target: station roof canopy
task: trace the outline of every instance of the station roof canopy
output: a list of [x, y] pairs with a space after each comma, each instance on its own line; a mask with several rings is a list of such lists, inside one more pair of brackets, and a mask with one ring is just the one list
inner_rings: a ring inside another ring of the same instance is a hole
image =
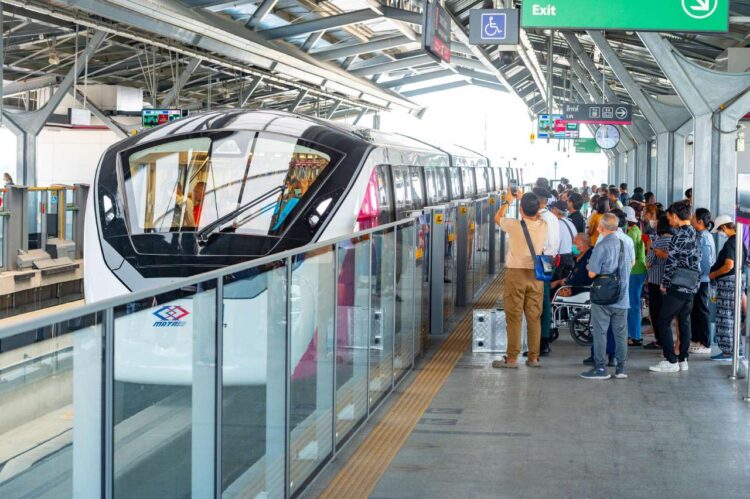
[[[445, 5], [453, 20], [450, 64], [439, 63], [420, 48], [424, 0], [5, 0], [3, 4], [4, 72], [6, 104], [24, 107], [25, 91], [46, 87], [63, 78], [95, 30], [105, 30], [107, 38], [88, 65], [85, 82], [141, 87], [154, 107], [175, 106], [194, 109], [232, 107], [283, 109], [335, 119], [386, 110], [399, 110], [421, 115], [423, 108], [412, 99], [422, 94], [471, 85], [512, 93], [523, 100], [532, 114], [548, 110], [548, 84], [556, 104], [575, 99], [570, 45], [563, 32], [538, 30], [523, 31], [518, 51], [504, 52], [493, 46], [471, 46], [468, 39], [470, 9], [509, 6], [512, 0], [446, 0]], [[678, 52], [706, 68], [724, 70], [727, 49], [747, 46], [750, 33], [750, 0], [730, 0], [730, 33], [721, 34], [670, 33], [665, 35]], [[673, 96], [675, 91], [635, 32], [613, 31], [605, 35], [629, 71], [646, 92], [655, 96]], [[632, 101], [588, 35], [577, 31], [578, 40], [617, 97], [624, 102]], [[523, 2], [513, 0], [515, 8]]]

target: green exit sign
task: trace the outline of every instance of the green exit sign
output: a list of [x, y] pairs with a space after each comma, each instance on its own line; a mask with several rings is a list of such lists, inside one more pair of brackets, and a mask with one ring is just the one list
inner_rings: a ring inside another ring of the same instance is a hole
[[577, 139], [574, 141], [574, 145], [576, 153], [600, 153], [601, 149], [593, 138], [585, 138], [581, 139]]
[[578, 29], [692, 32], [729, 32], [729, 0], [527, 0], [522, 2], [521, 28]]

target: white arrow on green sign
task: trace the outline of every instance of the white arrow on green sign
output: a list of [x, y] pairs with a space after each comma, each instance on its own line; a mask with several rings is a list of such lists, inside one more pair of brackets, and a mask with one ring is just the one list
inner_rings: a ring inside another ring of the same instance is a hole
[[527, 28], [621, 30], [697, 32], [729, 32], [729, 0], [610, 0], [606, 2], [599, 0], [525, 0], [522, 4], [521, 27]]

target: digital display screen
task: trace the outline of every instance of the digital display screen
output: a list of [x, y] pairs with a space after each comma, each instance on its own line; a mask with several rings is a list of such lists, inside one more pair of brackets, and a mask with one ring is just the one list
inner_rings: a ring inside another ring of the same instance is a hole
[[537, 137], [540, 139], [575, 139], [579, 138], [579, 125], [576, 123], [570, 123], [563, 120], [562, 115], [556, 114], [540, 114], [538, 117], [538, 130]]
[[142, 128], [151, 128], [173, 121], [182, 117], [185, 115], [182, 109], [142, 109]]
[[437, 1], [433, 0], [432, 2], [428, 2], [425, 12], [424, 26], [422, 38], [423, 46], [427, 53], [440, 61], [450, 62], [451, 56], [450, 50], [452, 22], [450, 15]]

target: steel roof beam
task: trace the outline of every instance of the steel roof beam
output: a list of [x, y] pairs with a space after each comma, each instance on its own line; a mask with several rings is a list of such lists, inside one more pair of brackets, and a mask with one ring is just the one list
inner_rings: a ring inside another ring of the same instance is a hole
[[248, 29], [255, 30], [261, 21], [269, 14], [276, 4], [278, 0], [263, 0], [261, 4], [251, 16], [245, 25]]
[[381, 83], [380, 85], [387, 88], [401, 87], [407, 85], [421, 83], [440, 78], [451, 76], [455, 76], [455, 72], [446, 68], [445, 70], [440, 70], [417, 74], [413, 76], [408, 76]]
[[418, 96], [462, 87], [470, 85], [470, 83], [466, 81], [462, 80], [460, 81], [447, 83], [439, 85], [408, 91], [403, 92], [402, 95], [410, 97]]
[[336, 46], [310, 53], [315, 57], [321, 60], [331, 60], [349, 57], [384, 50], [400, 47], [409, 44], [416, 43], [404, 35], [397, 35], [369, 42], [340, 46]]
[[362, 65], [350, 70], [350, 73], [361, 76], [368, 76], [381, 73], [387, 73], [398, 70], [411, 68], [427, 64], [435, 64], [435, 60], [427, 54], [400, 59], [391, 62], [376, 64]]
[[363, 9], [337, 15], [322, 17], [317, 19], [295, 23], [275, 28], [260, 31], [258, 32], [269, 40], [294, 37], [323, 30], [329, 30], [380, 18], [380, 14], [370, 9]]
[[174, 102], [192, 74], [198, 68], [202, 61], [200, 58], [192, 58], [182, 72], [173, 83], [172, 87], [167, 94], [163, 98], [160, 104], [160, 108], [168, 108]]
[[[275, 62], [277, 72], [283, 73], [288, 67], [290, 83], [299, 88], [306, 88], [313, 94], [318, 94], [321, 80], [348, 87], [365, 95], [405, 109], [420, 109], [418, 105], [393, 92], [385, 90], [364, 79], [352, 76], [334, 65], [321, 62], [289, 44], [278, 44], [271, 42], [224, 17], [203, 9], [193, 10], [175, 2], [160, 2], [158, 12], [153, 9], [154, 3], [148, 0], [112, 0], [105, 2], [97, 0], [58, 0], [54, 9], [44, 4], [30, 4], [24, 0], [3, 0], [35, 13], [49, 13], [57, 18], [114, 33], [129, 39], [140, 40], [155, 46], [164, 47], [182, 54], [203, 57], [207, 62], [251, 74], [263, 76], [270, 80], [283, 80], [281, 77], [266, 73]], [[143, 40], [143, 36], [132, 32], [129, 28], [148, 31], [156, 35], [153, 40]], [[169, 38], [172, 42], [164, 43], [159, 37]], [[124, 26], [114, 26], [112, 20]], [[99, 21], [99, 17], [106, 18], [105, 22]]]

